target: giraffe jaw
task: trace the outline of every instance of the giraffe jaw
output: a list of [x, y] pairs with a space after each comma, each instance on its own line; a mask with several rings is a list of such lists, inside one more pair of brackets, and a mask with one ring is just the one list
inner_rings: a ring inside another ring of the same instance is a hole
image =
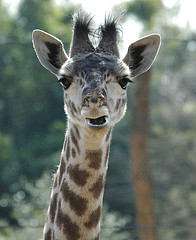
[[103, 116], [96, 118], [86, 118], [87, 125], [91, 128], [95, 129], [99, 130], [97, 129], [101, 129], [107, 126], [109, 122], [109, 117], [104, 115], [105, 116]]

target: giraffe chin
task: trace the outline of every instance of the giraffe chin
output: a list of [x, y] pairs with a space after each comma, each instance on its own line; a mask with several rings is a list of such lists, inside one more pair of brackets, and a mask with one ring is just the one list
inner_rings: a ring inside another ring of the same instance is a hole
[[109, 121], [109, 117], [107, 116], [102, 116], [98, 118], [86, 118], [86, 122], [89, 127], [93, 129], [98, 130], [104, 128], [108, 125]]

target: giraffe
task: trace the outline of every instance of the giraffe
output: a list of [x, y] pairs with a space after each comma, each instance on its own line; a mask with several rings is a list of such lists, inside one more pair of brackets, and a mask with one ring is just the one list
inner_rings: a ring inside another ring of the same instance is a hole
[[54, 179], [48, 211], [44, 228], [43, 240], [98, 240], [100, 233], [100, 222], [102, 207], [105, 180], [107, 171], [111, 137], [114, 125], [121, 120], [124, 115], [126, 110], [127, 98], [126, 90], [128, 85], [132, 82], [132, 78], [148, 70], [154, 61], [160, 46], [160, 36], [157, 34], [152, 34], [140, 39], [129, 46], [126, 56], [121, 60], [118, 47], [119, 35], [119, 26], [118, 19], [110, 16], [105, 18], [104, 24], [99, 26], [99, 44], [95, 47], [88, 36], [93, 33], [92, 26], [92, 18], [88, 15], [79, 11], [73, 18], [73, 32], [72, 41], [70, 46], [69, 57], [65, 51], [62, 42], [55, 37], [39, 29], [34, 30], [32, 36], [34, 49], [40, 62], [46, 69], [55, 74], [64, 91], [64, 109], [67, 116], [67, 128], [59, 165], [56, 173]]

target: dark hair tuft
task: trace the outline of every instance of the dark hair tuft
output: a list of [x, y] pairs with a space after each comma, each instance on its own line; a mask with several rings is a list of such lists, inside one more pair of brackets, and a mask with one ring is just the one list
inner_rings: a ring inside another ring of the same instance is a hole
[[78, 34], [82, 34], [81, 33], [86, 35], [86, 34], [88, 35], [93, 33], [93, 29], [92, 31], [91, 26], [93, 17], [90, 16], [90, 14], [86, 14], [86, 13], [82, 11], [79, 11], [73, 15], [73, 19], [74, 23], [73, 28], [74, 33]]

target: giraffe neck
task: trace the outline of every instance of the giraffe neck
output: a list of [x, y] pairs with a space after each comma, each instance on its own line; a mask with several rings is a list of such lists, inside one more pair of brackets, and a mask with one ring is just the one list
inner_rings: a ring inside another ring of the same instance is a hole
[[64, 145], [62, 151], [60, 164], [54, 179], [54, 183], [51, 195], [51, 199], [44, 231], [44, 240], [98, 240], [99, 238], [101, 213], [102, 207], [104, 187], [107, 169], [110, 143], [111, 129], [98, 131], [98, 134], [94, 135], [91, 130], [84, 130], [70, 122], [68, 122], [68, 129], [66, 133]]

